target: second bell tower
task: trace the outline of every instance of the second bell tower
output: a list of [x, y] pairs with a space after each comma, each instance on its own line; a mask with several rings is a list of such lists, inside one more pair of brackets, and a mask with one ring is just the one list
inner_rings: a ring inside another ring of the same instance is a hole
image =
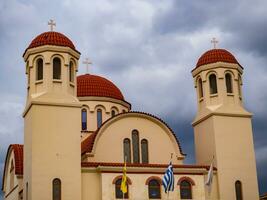
[[[197, 96], [197, 101], [198, 107], [197, 114], [192, 124], [194, 128], [195, 146], [196, 158], [197, 164], [209, 166], [214, 156], [214, 165], [217, 169], [219, 197], [222, 200], [251, 199], [258, 199], [258, 189], [253, 139], [252, 125], [251, 122], [252, 114], [243, 107], [242, 80], [243, 68], [232, 54], [224, 49], [214, 49], [208, 51], [201, 56], [198, 61], [196, 67], [192, 70]], [[208, 193], [206, 197], [208, 200]]]

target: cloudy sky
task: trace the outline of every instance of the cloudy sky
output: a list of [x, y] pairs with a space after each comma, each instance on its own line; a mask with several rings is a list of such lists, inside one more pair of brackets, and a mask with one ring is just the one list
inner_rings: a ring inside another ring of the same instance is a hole
[[183, 151], [188, 154], [186, 163], [194, 163], [194, 146], [193, 129], [190, 125], [196, 112], [196, 97], [190, 72], [194, 67], [200, 55], [212, 47], [210, 41], [213, 36], [219, 39], [219, 48], [225, 48], [232, 52], [245, 69], [243, 91], [244, 95], [245, 107], [254, 114], [253, 123], [254, 137], [260, 193], [267, 192], [267, 122], [267, 83], [267, 0], [229, 0], [219, 1], [203, 0], [199, 1], [177, 0], [78, 0], [52, 1], [42, 0], [38, 1], [30, 0], [0, 0], [0, 46], [1, 58], [0, 89], [1, 93], [0, 104], [0, 183], [1, 185], [4, 161], [7, 148], [10, 143], [23, 143], [23, 120], [21, 115], [25, 104], [26, 84], [25, 67], [22, 57], [24, 51], [35, 36], [48, 30], [47, 23], [49, 19], [56, 19], [56, 30], [63, 33], [72, 39], [77, 48], [82, 54], [80, 62], [79, 74], [85, 73], [85, 67], [81, 63], [88, 56], [94, 64], [90, 68], [90, 73], [102, 75], [113, 81], [122, 91], [125, 97], [133, 106], [133, 110], [148, 112], [159, 116], [167, 122], [175, 131], [182, 145]]

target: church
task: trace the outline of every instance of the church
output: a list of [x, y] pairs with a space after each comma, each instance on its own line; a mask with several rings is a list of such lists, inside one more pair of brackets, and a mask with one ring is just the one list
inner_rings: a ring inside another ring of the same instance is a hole
[[[131, 110], [131, 103], [127, 101], [120, 90], [112, 81], [100, 76], [91, 74], [77, 75], [79, 63], [80, 53], [70, 39], [61, 33], [52, 30], [40, 34], [32, 40], [23, 54], [25, 64], [27, 99], [23, 114], [24, 122], [24, 144], [10, 144], [6, 156], [2, 186], [5, 200], [114, 200], [118, 199], [141, 200], [157, 199], [172, 200], [188, 199], [203, 200], [207, 199], [216, 200], [255, 200], [259, 198], [251, 118], [252, 114], [243, 107], [242, 81], [243, 67], [231, 53], [224, 49], [212, 49], [202, 54], [192, 69], [192, 85], [195, 89], [197, 96], [197, 112], [192, 123], [194, 132], [196, 164], [183, 164], [186, 155], [183, 151], [176, 134], [167, 123], [158, 117], [148, 113]], [[162, 183], [162, 179], [171, 160], [173, 165], [174, 179], [174, 191], [166, 195]], [[120, 188], [124, 161], [127, 166], [127, 193], [123, 196]], [[211, 163], [213, 164], [213, 178], [211, 187], [207, 187], [206, 183]]]

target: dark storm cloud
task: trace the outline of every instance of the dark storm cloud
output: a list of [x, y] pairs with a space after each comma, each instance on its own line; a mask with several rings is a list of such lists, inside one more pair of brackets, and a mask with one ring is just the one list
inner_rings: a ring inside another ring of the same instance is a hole
[[[196, 98], [192, 78], [190, 72], [200, 55], [211, 47], [210, 42], [211, 37], [219, 37], [219, 47], [230, 49], [245, 68], [243, 89], [245, 105], [255, 115], [253, 122], [255, 147], [260, 188], [261, 192], [266, 191], [267, 180], [266, 145], [266, 134], [267, 92], [266, 88], [267, 76], [266, 66], [267, 30], [266, 26], [267, 16], [267, 1], [261, 0], [250, 1], [238, 0], [213, 1], [209, 0], [196, 1], [176, 0], [157, 1], [153, 0], [117, 0], [79, 1], [75, 2], [70, 0], [49, 2], [45, 1], [4, 0], [0, 2], [0, 45], [1, 59], [0, 88], [1, 92], [0, 111], [0, 166], [4, 162], [6, 149], [10, 143], [23, 143], [23, 122], [21, 115], [25, 102], [26, 91], [25, 84], [26, 80], [24, 63], [21, 57], [24, 50], [33, 38], [38, 34], [48, 30], [46, 23], [51, 18], [56, 19], [57, 26], [56, 30], [65, 34], [72, 39], [78, 49], [82, 54], [81, 60], [88, 56], [94, 62], [89, 72], [102, 75], [110, 79], [122, 90], [125, 97], [133, 106], [133, 110], [139, 110], [158, 115], [168, 123], [176, 133], [187, 156], [186, 163], [194, 163], [194, 149], [193, 130], [191, 126], [196, 110]], [[85, 67], [80, 64], [79, 74], [85, 72]]]

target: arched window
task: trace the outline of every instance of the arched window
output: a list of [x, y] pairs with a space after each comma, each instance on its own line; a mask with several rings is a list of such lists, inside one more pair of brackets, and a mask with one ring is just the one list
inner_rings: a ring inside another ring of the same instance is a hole
[[242, 94], [241, 90], [242, 80], [240, 74], [238, 77], [238, 89], [239, 95], [241, 98]]
[[74, 68], [73, 63], [71, 60], [69, 67], [69, 80], [70, 82], [74, 82]]
[[226, 73], [228, 74], [225, 74], [225, 80], [227, 93], [233, 93], [232, 82], [232, 77], [230, 73]]
[[11, 161], [10, 174], [10, 190], [12, 190], [14, 186], [14, 177], [15, 173], [13, 160]]
[[239, 180], [235, 182], [235, 188], [236, 196], [236, 200], [242, 200], [243, 199], [242, 192], [242, 185], [240, 181]]
[[149, 181], [148, 186], [149, 199], [160, 199], [161, 197], [161, 191], [160, 184], [157, 180], [153, 179]]
[[53, 200], [61, 200], [61, 180], [57, 178], [54, 179], [52, 185], [53, 183], [53, 190], [52, 188], [53, 194]]
[[202, 80], [200, 77], [198, 80], [198, 86], [199, 98], [202, 98], [203, 96], [203, 91]]
[[82, 130], [87, 130], [87, 110], [86, 109], [82, 109], [81, 117], [82, 119]]
[[180, 187], [180, 198], [183, 199], [192, 199], [192, 187], [189, 181], [185, 180], [183, 180], [182, 182], [181, 180]]
[[61, 79], [61, 63], [60, 59], [56, 57], [56, 58], [53, 59], [53, 79]]
[[142, 139], [141, 142], [141, 149], [142, 159], [142, 163], [148, 163], [148, 141], [146, 139]]
[[137, 130], [133, 130], [132, 133], [132, 137], [133, 153], [133, 163], [140, 163], [140, 159], [139, 146], [139, 134]]
[[211, 74], [209, 77], [210, 90], [210, 94], [216, 94], [217, 92], [217, 84], [216, 75], [215, 74]]
[[122, 179], [121, 178], [117, 180], [116, 179], [115, 186], [115, 193], [116, 199], [124, 199], [122, 198], [127, 199], [129, 198], [128, 192], [129, 194], [128, 183], [127, 184], [127, 193], [124, 194], [124, 198], [123, 195], [123, 194], [121, 190], [121, 183]]
[[43, 78], [43, 61], [40, 57], [37, 61], [36, 72], [36, 80], [42, 80]]
[[102, 124], [102, 111], [103, 110], [99, 109], [97, 111], [97, 128], [99, 128]]
[[124, 158], [127, 163], [131, 163], [131, 148], [130, 139], [126, 138], [125, 140], [124, 138], [123, 144]]
[[112, 110], [111, 112], [111, 116], [114, 117], [116, 114], [115, 110]]

